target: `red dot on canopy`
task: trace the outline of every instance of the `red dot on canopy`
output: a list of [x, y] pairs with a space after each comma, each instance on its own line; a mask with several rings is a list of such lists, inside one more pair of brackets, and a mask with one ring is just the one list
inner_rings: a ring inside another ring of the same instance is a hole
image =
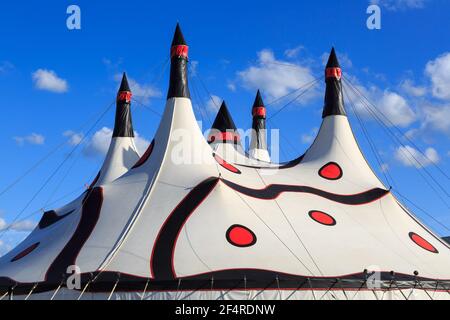
[[236, 225], [233, 225], [227, 230], [226, 235], [228, 242], [235, 246], [240, 247], [248, 247], [254, 245], [256, 242], [256, 235], [248, 228], [244, 226], [235, 224]]
[[422, 237], [417, 234], [413, 232], [410, 232], [409, 235], [410, 239], [416, 244], [422, 248], [433, 253], [438, 253], [438, 250], [430, 243]]
[[217, 162], [223, 167], [229, 171], [234, 173], [237, 174], [241, 174], [241, 171], [229, 163], [227, 162], [216, 154], [213, 154], [214, 157]]
[[341, 178], [343, 174], [343, 172], [341, 168], [337, 163], [334, 162], [330, 162], [326, 164], [319, 170], [319, 175], [323, 178], [330, 180], [336, 180]]
[[331, 226], [336, 225], [336, 220], [330, 215], [321, 211], [313, 210], [308, 213], [311, 218], [315, 221], [319, 223], [324, 225]]

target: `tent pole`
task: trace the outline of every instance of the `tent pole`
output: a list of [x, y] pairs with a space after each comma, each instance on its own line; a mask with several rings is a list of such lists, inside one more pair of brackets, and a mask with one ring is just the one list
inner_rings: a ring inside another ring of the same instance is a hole
[[120, 278], [120, 273], [119, 273], [116, 281], [114, 285], [110, 294], [109, 295], [107, 300], [109, 300], [107, 301], [111, 300], [113, 294], [119, 282]]
[[28, 300], [28, 299], [31, 295], [38, 285], [38, 283], [35, 283], [34, 285], [28, 294], [25, 298], [24, 300]]
[[80, 300], [83, 295], [91, 282], [92, 282], [92, 274], [89, 280], [84, 287], [77, 299], [78, 300]]
[[62, 286], [64, 282], [64, 277], [58, 286], [55, 290], [52, 296], [51, 296], [50, 300], [54, 300], [55, 297], [58, 292]]
[[143, 300], [145, 296], [147, 288], [148, 288], [149, 280], [150, 279], [147, 279], [143, 292], [141, 298], [141, 300]]
[[316, 300], [316, 297], [313, 289], [312, 286], [310, 278], [308, 276], [307, 280], [311, 290], [313, 297], [314, 300]]

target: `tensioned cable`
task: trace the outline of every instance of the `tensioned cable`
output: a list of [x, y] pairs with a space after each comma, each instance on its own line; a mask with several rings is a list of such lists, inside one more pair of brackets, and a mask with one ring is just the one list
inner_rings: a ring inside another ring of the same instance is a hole
[[241, 195], [235, 190], [233, 190], [244, 203], [254, 214], [275, 236], [283, 245], [300, 263], [310, 274], [314, 276], [314, 274], [301, 260], [291, 249], [276, 233], [259, 215]]
[[450, 228], [449, 228], [440, 221], [435, 218], [428, 212], [419, 206], [411, 200], [402, 194], [397, 190], [394, 190], [395, 193], [402, 198], [408, 202], [416, 208], [424, 213], [435, 222], [445, 229], [450, 232]]
[[[436, 189], [424, 175], [420, 169], [424, 170], [440, 188], [442, 190], [447, 194], [447, 193], [443, 188], [433, 177], [417, 158], [416, 158], [407, 147], [401, 150], [408, 157], [407, 153], [414, 159], [419, 166], [418, 169], [414, 164], [414, 167], [429, 186], [436, 194], [445, 205], [449, 209], [450, 207], [445, 200]], [[390, 137], [393, 142], [404, 146], [404, 145], [397, 136], [393, 134], [391, 130], [381, 121], [371, 109], [367, 109], [374, 119], [381, 124], [382, 128], [388, 133], [388, 137]], [[363, 101], [363, 106], [367, 107]]]
[[[447, 192], [443, 187], [430, 173], [424, 166], [411, 152], [392, 131], [378, 116], [362, 99], [363, 104], [369, 112], [369, 114], [373, 116], [375, 120], [381, 124], [383, 128], [388, 134], [388, 135], [394, 142], [399, 144], [404, 147], [403, 151], [409, 153], [413, 160], [418, 164], [420, 168], [424, 170], [425, 172], [446, 195], [449, 196]], [[425, 177], [421, 171], [415, 166], [414, 166], [427, 183], [435, 192], [448, 208], [450, 208], [446, 201], [443, 199], [439, 193]], [[355, 89], [353, 89], [351, 84], [348, 86], [356, 93]], [[344, 79], [343, 77], [344, 81], [347, 81]]]
[[162, 117], [162, 114], [156, 110], [155, 110], [146, 104], [144, 104], [144, 103], [140, 101], [135, 98], [132, 98], [132, 102], [133, 101], [140, 105], [151, 112], [160, 117]]
[[269, 117], [268, 117], [266, 121], [268, 122], [269, 120], [273, 118], [290, 105], [296, 101], [301, 97], [307, 93], [310, 89], [314, 87], [317, 82], [323, 78], [321, 77], [320, 77], [314, 80], [299, 94], [294, 98], [285, 104], [272, 115]]
[[[41, 165], [43, 163], [65, 145], [67, 144], [69, 140], [65, 140], [59, 144], [47, 154], [33, 165], [20, 176], [1, 191], [0, 192], [0, 196], [1, 196], [10, 190], [22, 180]], [[79, 131], [83, 129], [92, 119], [96, 119], [101, 113], [101, 112], [96, 114], [91, 117], [79, 127], [77, 131]]]
[[349, 102], [352, 111], [357, 119], [363, 133], [373, 153], [380, 168], [380, 170], [383, 175], [385, 179], [387, 184], [390, 185], [390, 183], [387, 174], [384, 169], [383, 171], [382, 160], [379, 158], [380, 156], [377, 151], [374, 143], [370, 137], [365, 127], [362, 122], [362, 120], [357, 112], [353, 102], [348, 93], [345, 87], [343, 87], [343, 90], [345, 95], [350, 103]]
[[319, 79], [323, 79], [325, 77], [321, 76], [310, 81], [291, 91], [286, 94], [276, 98], [273, 100], [265, 104], [267, 106], [272, 105], [281, 100], [288, 97], [289, 96], [294, 94], [303, 89], [311, 84], [315, 82]]
[[107, 113], [114, 104], [113, 101], [103, 112], [100, 116], [89, 129], [83, 137], [79, 142], [79, 143], [74, 146], [71, 151], [56, 168], [49, 177], [45, 180], [44, 184], [43, 184], [26, 204], [24, 208], [19, 212], [13, 220], [6, 228], [1, 231], [0, 236], [0, 240], [6, 232], [15, 224], [20, 217], [47, 185], [68, 160], [74, 153], [90, 133], [97, 125], [100, 121]]
[[[397, 126], [393, 123], [382, 113], [380, 113], [382, 116], [390, 126], [396, 129], [396, 130], [402, 138], [404, 138], [410, 143], [434, 166], [448, 179], [450, 180], [450, 178], [440, 167], [437, 163], [433, 161], [423, 152], [421, 150], [414, 142], [405, 135], [402, 132]], [[377, 110], [376, 106], [354, 85], [353, 85], [351, 81], [345, 78], [342, 79], [349, 84], [353, 89], [356, 92], [364, 99], [361, 101], [366, 101], [370, 110], [370, 106], [371, 106], [376, 110]]]
[[[323, 274], [317, 263], [303, 241], [301, 240], [300, 236], [295, 229], [292, 223], [289, 219], [284, 211], [276, 199], [273, 199], [277, 206], [281, 212], [284, 218], [287, 222], [299, 241], [302, 246], [306, 252], [321, 275], [323, 275]], [[267, 188], [267, 185], [264, 180], [260, 174], [258, 169], [255, 170], [266, 188]]]
[[[391, 130], [377, 117], [376, 113], [366, 106], [366, 102], [362, 101], [364, 107], [368, 110], [370, 115], [376, 120], [387, 133], [388, 137], [394, 142], [404, 146], [404, 145], [397, 136], [393, 134]], [[422, 178], [434, 192], [437, 196], [444, 204], [448, 208], [450, 209], [450, 207], [445, 200], [438, 191], [424, 175], [421, 170], [415, 166], [414, 167], [418, 172]], [[412, 156], [419, 166], [421, 168], [428, 172], [424, 167], [412, 154], [407, 148], [402, 149], [403, 152], [407, 157], [406, 152], [407, 152]], [[350, 84], [349, 86], [355, 94], [357, 94], [354, 90]], [[439, 183], [433, 179], [438, 185]], [[432, 177], [430, 173], [427, 174]]]

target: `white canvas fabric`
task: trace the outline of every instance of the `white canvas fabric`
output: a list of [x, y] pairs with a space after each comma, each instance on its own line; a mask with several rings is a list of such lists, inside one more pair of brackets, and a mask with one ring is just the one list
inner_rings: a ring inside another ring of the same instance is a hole
[[[450, 279], [450, 246], [421, 223], [403, 206], [375, 175], [358, 146], [347, 118], [344, 114], [325, 115], [316, 140], [302, 157], [285, 164], [274, 164], [251, 159], [240, 152], [230, 143], [209, 145], [198, 127], [188, 95], [184, 90], [182, 96], [169, 96], [155, 138], [144, 156], [135, 164], [120, 157], [131, 147], [115, 142], [103, 168], [113, 168], [119, 177], [105, 174], [102, 182], [96, 184], [77, 200], [56, 212], [57, 216], [74, 211], [43, 229], [38, 228], [20, 245], [0, 260], [0, 288], [16, 288], [21, 298], [36, 283], [43, 287], [31, 296], [36, 299], [51, 297], [60, 279], [58, 274], [69, 264], [78, 265], [83, 277], [83, 284], [91, 288], [83, 299], [106, 299], [114, 286], [113, 299], [350, 299], [421, 299], [448, 299]], [[81, 290], [70, 291], [63, 288], [58, 298], [74, 298]], [[374, 276], [377, 280], [375, 288], [369, 288], [368, 283]], [[172, 58], [172, 64], [179, 63], [180, 57]]]

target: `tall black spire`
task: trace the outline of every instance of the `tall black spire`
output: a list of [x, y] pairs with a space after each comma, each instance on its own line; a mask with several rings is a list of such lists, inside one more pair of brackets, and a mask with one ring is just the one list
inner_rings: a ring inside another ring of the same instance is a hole
[[346, 115], [344, 104], [342, 86], [341, 78], [342, 76], [342, 72], [335, 51], [334, 46], [330, 53], [330, 55], [326, 66], [325, 73], [326, 90], [325, 92], [324, 107], [322, 117], [324, 118], [330, 115]]
[[209, 134], [208, 142], [231, 142], [236, 143], [240, 141], [239, 136], [236, 132], [237, 128], [229, 112], [225, 101], [223, 101], [217, 114], [212, 126], [210, 136]]
[[171, 62], [170, 77], [169, 88], [167, 98], [168, 99], [176, 97], [181, 97], [190, 98], [190, 94], [188, 86], [187, 72], [188, 54], [188, 47], [185, 40], [180, 27], [178, 23], [177, 23], [172, 43], [170, 52]]
[[258, 90], [253, 104], [252, 111], [252, 118], [253, 116], [252, 125], [252, 129], [253, 129], [251, 142], [250, 149], [262, 149], [267, 150], [266, 133], [266, 110], [259, 90]]
[[119, 90], [117, 95], [116, 106], [115, 124], [113, 133], [113, 137], [134, 137], [134, 132], [132, 122], [131, 112], [130, 108], [131, 100], [132, 95], [125, 72], [124, 71], [123, 75]]

